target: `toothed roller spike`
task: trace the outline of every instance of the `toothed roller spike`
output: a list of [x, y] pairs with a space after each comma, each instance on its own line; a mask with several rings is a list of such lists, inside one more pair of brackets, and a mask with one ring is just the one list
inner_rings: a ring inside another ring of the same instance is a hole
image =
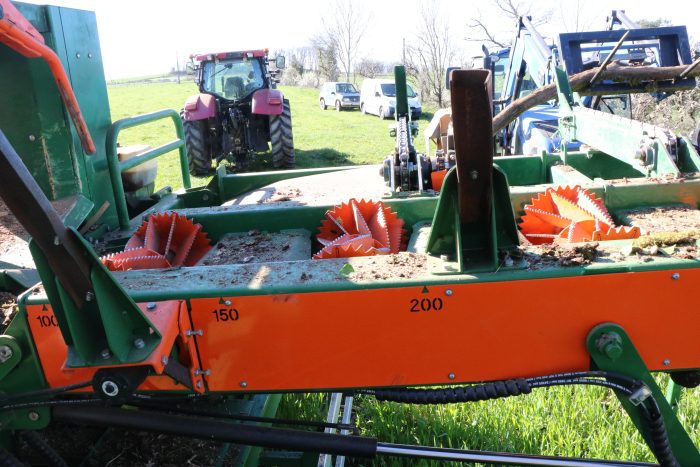
[[109, 255], [102, 258], [103, 262], [109, 269], [127, 267], [131, 269], [154, 268], [164, 268], [176, 266], [192, 266], [198, 263], [211, 248], [211, 242], [203, 231], [200, 224], [195, 224], [192, 220], [173, 212], [151, 214], [137, 229], [127, 243], [126, 248], [123, 252]]
[[527, 240], [534, 244], [557, 243], [573, 243], [590, 241], [635, 238], [641, 234], [639, 228], [615, 227], [612, 218], [605, 207], [603, 201], [587, 190], [579, 186], [562, 186], [555, 188], [548, 188], [545, 193], [539, 194], [531, 200], [531, 204], [524, 207], [525, 214], [521, 218], [519, 226], [521, 232]]
[[326, 212], [326, 219], [322, 220], [317, 239], [323, 248], [312, 257], [318, 259], [371, 255], [393, 253], [406, 249], [407, 235], [403, 228], [404, 224], [393, 211], [382, 203], [364, 199], [358, 200], [354, 198]]

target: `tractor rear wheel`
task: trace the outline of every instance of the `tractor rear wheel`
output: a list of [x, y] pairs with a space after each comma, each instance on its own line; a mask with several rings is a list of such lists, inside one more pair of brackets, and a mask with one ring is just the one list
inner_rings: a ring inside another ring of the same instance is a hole
[[282, 168], [289, 169], [295, 167], [295, 153], [293, 139], [290, 105], [288, 99], [283, 99], [283, 112], [279, 115], [270, 115], [270, 138], [272, 149], [272, 159], [274, 168]]
[[189, 164], [189, 170], [192, 175], [199, 176], [209, 175], [212, 171], [212, 161], [211, 152], [206, 140], [206, 120], [198, 121], [184, 121], [183, 124]]

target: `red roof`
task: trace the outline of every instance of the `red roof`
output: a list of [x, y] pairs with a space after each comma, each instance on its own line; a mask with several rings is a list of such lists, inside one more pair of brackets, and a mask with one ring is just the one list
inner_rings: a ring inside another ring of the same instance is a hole
[[223, 59], [242, 58], [245, 56], [249, 58], [256, 58], [263, 57], [267, 56], [268, 49], [260, 49], [256, 50], [249, 50], [241, 51], [225, 52], [202, 54], [194, 54], [190, 56], [190, 57], [199, 62], [206, 61], [211, 61], [215, 59]]

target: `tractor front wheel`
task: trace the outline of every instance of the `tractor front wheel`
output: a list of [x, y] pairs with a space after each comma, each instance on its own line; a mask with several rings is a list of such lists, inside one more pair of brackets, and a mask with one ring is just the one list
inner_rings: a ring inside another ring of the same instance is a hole
[[282, 168], [287, 169], [294, 168], [295, 164], [295, 153], [293, 139], [290, 105], [288, 99], [283, 99], [283, 112], [279, 115], [270, 115], [270, 138], [272, 149], [272, 159], [274, 168]]
[[212, 161], [211, 152], [206, 140], [206, 120], [198, 121], [184, 121], [183, 124], [189, 164], [189, 170], [192, 175], [199, 176], [203, 176], [211, 174], [212, 168]]

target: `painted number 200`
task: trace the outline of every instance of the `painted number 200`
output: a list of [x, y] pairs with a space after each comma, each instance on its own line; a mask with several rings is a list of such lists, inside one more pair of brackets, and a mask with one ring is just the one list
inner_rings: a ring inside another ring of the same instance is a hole
[[442, 310], [443, 306], [443, 302], [441, 298], [437, 297], [435, 298], [411, 299], [411, 305], [410, 312], [421, 312], [438, 311]]
[[237, 321], [239, 318], [239, 313], [237, 309], [233, 308], [224, 308], [220, 309], [214, 310], [212, 312], [214, 315], [217, 322]]

